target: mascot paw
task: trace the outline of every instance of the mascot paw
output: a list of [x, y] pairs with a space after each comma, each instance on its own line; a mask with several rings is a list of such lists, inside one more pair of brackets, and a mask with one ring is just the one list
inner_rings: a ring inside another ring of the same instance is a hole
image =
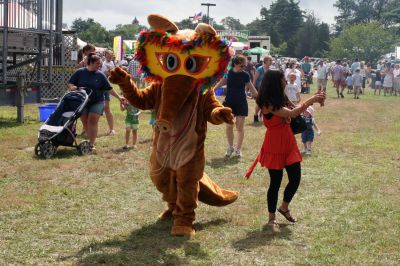
[[130, 75], [125, 71], [119, 67], [117, 67], [112, 70], [111, 70], [109, 78], [108, 78], [111, 83], [118, 84], [122, 84], [126, 82], [126, 81], [130, 82]]
[[229, 124], [233, 124], [234, 122], [234, 116], [233, 116], [231, 108], [225, 107], [216, 107], [212, 112], [212, 120], [216, 122], [217, 123], [222, 123], [224, 122]]
[[173, 217], [172, 213], [173, 211], [169, 209], [167, 209], [161, 213], [158, 217], [159, 220], [163, 220], [170, 219]]
[[194, 236], [195, 234], [195, 230], [190, 226], [173, 226], [171, 231], [171, 235], [174, 236]]

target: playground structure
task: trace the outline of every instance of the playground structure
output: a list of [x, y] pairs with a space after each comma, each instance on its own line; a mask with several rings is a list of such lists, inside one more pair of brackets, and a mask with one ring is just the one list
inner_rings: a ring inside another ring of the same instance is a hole
[[23, 122], [23, 107], [25, 102], [39, 102], [61, 97], [66, 92], [66, 82], [76, 66], [77, 54], [77, 39], [75, 33], [62, 31], [63, 0], [2, 0], [0, 6], [0, 105], [16, 105], [18, 109], [18, 121]]

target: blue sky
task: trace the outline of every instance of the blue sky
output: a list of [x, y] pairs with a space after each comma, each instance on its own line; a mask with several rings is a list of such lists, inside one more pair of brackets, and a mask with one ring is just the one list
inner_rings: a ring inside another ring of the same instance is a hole
[[[138, 0], [121, 0], [115, 1], [93, 0], [68, 0], [64, 2], [64, 14], [63, 21], [70, 26], [73, 20], [80, 17], [83, 19], [91, 18], [100, 23], [108, 29], [114, 29], [117, 24], [129, 24], [136, 16], [141, 25], [147, 25], [147, 15], [151, 13], [155, 13], [163, 15], [175, 21], [180, 21], [199, 12], [207, 13], [207, 6], [201, 6], [201, 3], [213, 3], [217, 5], [210, 8], [210, 16], [216, 19], [218, 23], [225, 17], [230, 16], [239, 19], [242, 24], [246, 24], [258, 17], [260, 17], [259, 13], [262, 6], [269, 7], [273, 0], [206, 0]], [[302, 10], [312, 10], [318, 19], [329, 24], [334, 24], [334, 15], [337, 15], [337, 9], [333, 7], [335, 0], [299, 0], [299, 5]]]

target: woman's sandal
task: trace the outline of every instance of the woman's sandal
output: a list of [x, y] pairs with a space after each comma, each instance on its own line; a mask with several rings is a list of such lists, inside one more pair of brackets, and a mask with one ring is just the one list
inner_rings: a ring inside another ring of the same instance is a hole
[[272, 228], [279, 228], [279, 225], [275, 219], [272, 219], [268, 221], [267, 225], [271, 227]]
[[278, 212], [282, 214], [287, 220], [293, 223], [297, 222], [297, 219], [291, 216], [290, 211], [291, 210], [283, 211], [282, 209], [278, 208]]

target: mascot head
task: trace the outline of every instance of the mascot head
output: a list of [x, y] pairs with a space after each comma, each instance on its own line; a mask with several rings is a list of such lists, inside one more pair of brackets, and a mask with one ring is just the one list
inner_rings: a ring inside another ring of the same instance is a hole
[[200, 94], [197, 92], [207, 93], [207, 90], [220, 78], [225, 71], [229, 62], [231, 55], [227, 42], [219, 37], [216, 32], [210, 25], [202, 23], [198, 24], [195, 30], [179, 30], [175, 24], [163, 16], [153, 14], [148, 16], [148, 21], [152, 28], [152, 31], [144, 31], [140, 33], [136, 46], [136, 59], [141, 63], [141, 70], [148, 81], [159, 82], [162, 84], [161, 100], [157, 110], [157, 118], [155, 122], [156, 127], [162, 132], [168, 132], [178, 126], [176, 118], [178, 116], [186, 110], [184, 106], [192, 105], [194, 99], [198, 99]]
[[159, 15], [152, 14], [148, 16], [148, 21], [153, 30], [141, 32], [136, 45], [136, 58], [141, 64], [141, 69], [148, 81], [159, 81], [163, 82], [173, 76], [185, 76], [194, 82], [193, 87], [205, 93], [208, 88], [220, 78], [226, 69], [230, 59], [231, 55], [227, 42], [219, 37], [216, 32], [210, 25], [202, 23], [198, 24], [195, 30], [180, 30], [171, 20]]

